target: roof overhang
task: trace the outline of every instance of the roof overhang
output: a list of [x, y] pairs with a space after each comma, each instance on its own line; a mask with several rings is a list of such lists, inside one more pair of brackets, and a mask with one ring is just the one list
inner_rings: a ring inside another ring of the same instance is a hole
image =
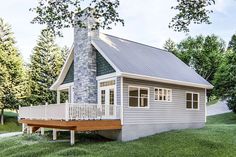
[[135, 74], [123, 72], [119, 73], [118, 76], [120, 76], [128, 78], [139, 79], [151, 81], [160, 82], [165, 83], [178, 85], [185, 86], [200, 88], [207, 89], [213, 89], [214, 86], [212, 85], [199, 84], [190, 82], [187, 82], [175, 80], [168, 79], [155, 77], [148, 76]]
[[69, 70], [70, 66], [73, 61], [74, 57], [74, 53], [73, 50], [74, 46], [72, 44], [72, 46], [67, 57], [65, 62], [59, 75], [57, 79], [54, 83], [50, 88], [50, 90], [57, 90], [63, 81], [66, 75], [68, 70]]

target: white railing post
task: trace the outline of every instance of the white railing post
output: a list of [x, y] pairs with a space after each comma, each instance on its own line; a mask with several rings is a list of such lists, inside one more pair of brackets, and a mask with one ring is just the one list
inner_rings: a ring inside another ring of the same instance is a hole
[[[21, 114], [20, 116], [21, 112], [20, 114], [21, 106], [21, 105], [19, 105], [18, 114], [18, 122], [21, 118], [20, 119]], [[22, 124], [23, 126], [23, 123]]]
[[68, 100], [66, 100], [65, 107], [65, 120], [68, 121], [69, 119], [69, 105]]
[[44, 108], [44, 120], [47, 120], [48, 119], [47, 114], [47, 110], [48, 102], [46, 102]]

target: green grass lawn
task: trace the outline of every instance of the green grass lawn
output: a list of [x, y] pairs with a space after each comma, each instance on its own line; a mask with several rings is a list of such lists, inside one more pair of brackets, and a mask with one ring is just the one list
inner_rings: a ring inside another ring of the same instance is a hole
[[17, 119], [17, 114], [14, 112], [4, 112], [5, 124], [3, 125], [0, 124], [0, 134], [3, 133], [7, 132], [11, 132], [20, 131], [21, 129], [21, 125], [18, 124]]
[[109, 141], [94, 135], [79, 135], [78, 140], [75, 146], [71, 147], [68, 141], [64, 142], [52, 142], [48, 140], [48, 137], [43, 137], [35, 135], [29, 136], [28, 135], [4, 139], [0, 139], [0, 156], [17, 157], [35, 157], [33, 156], [41, 157], [63, 157], [70, 156], [68, 157], [87, 156], [99, 156], [97, 157], [105, 156], [109, 157], [113, 156], [124, 157], [128, 156], [133, 157], [140, 156], [144, 157], [157, 156], [164, 157], [168, 156], [179, 157], [187, 157], [191, 156], [198, 157], [210, 157], [235, 156], [236, 152], [236, 114], [231, 113], [230, 113], [209, 117], [206, 127], [201, 129], [190, 129], [179, 131], [171, 131], [129, 142], [125, 142]]

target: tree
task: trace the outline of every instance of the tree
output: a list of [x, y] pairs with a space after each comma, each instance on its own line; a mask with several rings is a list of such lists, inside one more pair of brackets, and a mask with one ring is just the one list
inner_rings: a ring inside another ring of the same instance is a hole
[[236, 34], [235, 34], [231, 37], [231, 41], [230, 39], [228, 46], [228, 50], [230, 50], [230, 49], [234, 51], [235, 53], [236, 51]]
[[235, 39], [235, 35], [233, 35], [230, 42], [229, 41], [228, 51], [225, 53], [224, 58], [221, 65], [217, 71], [214, 78], [215, 89], [215, 93], [220, 97], [227, 100], [227, 104], [229, 108], [229, 109], [233, 110], [234, 113], [236, 113], [236, 48], [235, 50], [236, 44]]
[[29, 100], [31, 104], [35, 105], [47, 102], [50, 103], [55, 103], [56, 99], [56, 92], [51, 91], [49, 90], [50, 86], [54, 83], [60, 72], [63, 62], [62, 52], [60, 48], [55, 42], [55, 37], [51, 32], [47, 30], [43, 30], [40, 35], [36, 45], [33, 50], [33, 53], [31, 57], [31, 61], [29, 69], [30, 69], [29, 74], [30, 72], [30, 81], [31, 79], [30, 86], [31, 92]]
[[[32, 21], [32, 23], [45, 24], [49, 30], [53, 31], [53, 33], [58, 35], [62, 35], [60, 30], [64, 28], [73, 27], [77, 25], [81, 27], [85, 27], [83, 21], [78, 20], [74, 17], [91, 16], [99, 20], [94, 26], [94, 28], [102, 27], [103, 28], [111, 29], [111, 24], [123, 23], [121, 24], [124, 25], [124, 20], [120, 18], [117, 9], [119, 5], [119, 0], [90, 0], [85, 2], [82, 0], [38, 0], [38, 6], [29, 10], [36, 12], [36, 17]], [[215, 4], [215, 0], [177, 0], [177, 6], [172, 6], [172, 9], [179, 11], [169, 24], [169, 27], [174, 29], [176, 31], [181, 31], [188, 32], [189, 30], [188, 28], [191, 23], [198, 24], [205, 23], [210, 24], [209, 13], [212, 13], [212, 10], [207, 9], [208, 6]], [[82, 6], [88, 7], [87, 9], [83, 9]]]
[[1, 17], [0, 19], [0, 72], [0, 98], [1, 120], [1, 124], [5, 123], [4, 122], [4, 109], [17, 109], [20, 102], [23, 99], [26, 92], [26, 86], [24, 76], [25, 76], [25, 72], [23, 64], [23, 61], [15, 45], [15, 40], [13, 36], [10, 25], [5, 22]]
[[124, 24], [124, 20], [120, 18], [118, 12], [115, 10], [118, 8], [119, 4], [119, 0], [90, 0], [85, 2], [84, 5], [87, 6], [87, 9], [82, 9], [81, 4], [84, 1], [80, 0], [39, 0], [38, 2], [38, 6], [29, 10], [34, 11], [37, 15], [32, 21], [32, 23], [46, 24], [48, 29], [52, 31], [53, 33], [58, 35], [62, 35], [60, 30], [63, 28], [73, 27], [76, 25], [83, 27], [85, 26], [84, 22], [78, 19], [83, 16], [92, 17], [93, 17], [99, 20], [97, 21], [93, 27], [95, 29], [99, 27], [109, 29], [112, 27], [109, 25], [120, 23]]
[[65, 46], [61, 48], [62, 57], [63, 59], [63, 61], [64, 63], [69, 53], [70, 49], [66, 46]]
[[205, 36], [207, 37], [201, 36], [196, 36], [195, 38], [189, 37], [186, 39], [180, 42], [177, 46], [178, 50], [177, 51], [178, 55], [177, 56], [183, 61], [191, 67], [199, 74], [204, 78], [210, 82], [212, 83], [215, 74], [221, 62], [222, 56], [225, 50], [225, 44], [223, 40], [214, 35], [210, 35], [212, 36]]
[[177, 46], [174, 41], [169, 38], [164, 44], [164, 46], [163, 46], [165, 50], [166, 50], [173, 53], [173, 54], [177, 55], [177, 47], [175, 46]]
[[209, 24], [211, 23], [209, 19], [209, 14], [213, 12], [213, 11], [206, 8], [209, 6], [215, 4], [215, 0], [177, 0], [178, 4], [176, 6], [172, 6], [172, 9], [177, 10], [178, 12], [172, 19], [170, 23], [169, 22], [169, 27], [174, 29], [174, 31], [182, 32], [189, 32], [189, 28], [188, 28], [191, 23], [197, 24], [201, 24], [204, 23]]

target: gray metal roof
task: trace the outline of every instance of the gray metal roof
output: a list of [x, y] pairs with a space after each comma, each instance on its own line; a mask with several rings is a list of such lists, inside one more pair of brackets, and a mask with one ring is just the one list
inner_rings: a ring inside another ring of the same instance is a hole
[[171, 53], [164, 50], [153, 47], [135, 42], [120, 38], [105, 34], [102, 34], [99, 39], [93, 39], [93, 42], [103, 53], [115, 66], [121, 72], [147, 76], [173, 80], [186, 82], [199, 84], [204, 85], [211, 86], [211, 84], [209, 83], [192, 69]]

